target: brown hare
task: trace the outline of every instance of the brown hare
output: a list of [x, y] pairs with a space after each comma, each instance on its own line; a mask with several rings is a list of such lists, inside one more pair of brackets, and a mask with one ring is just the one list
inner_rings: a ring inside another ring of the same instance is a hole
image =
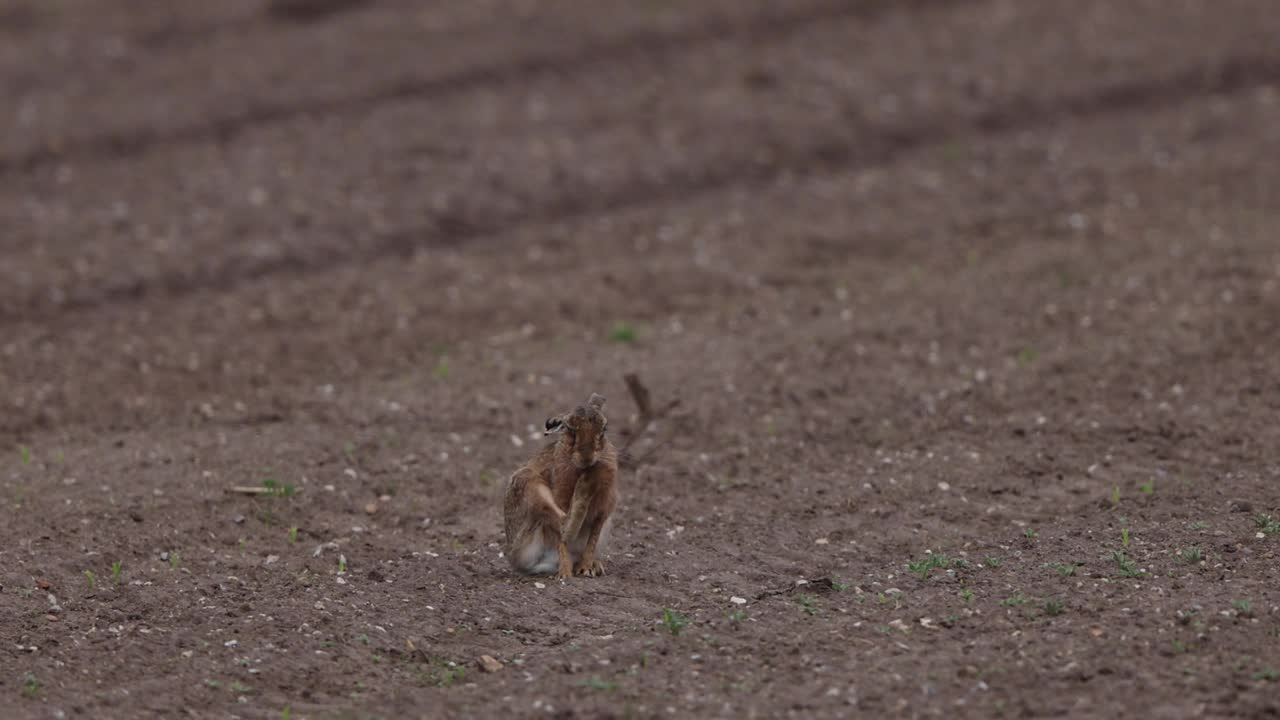
[[559, 578], [567, 578], [574, 574], [592, 577], [603, 575], [604, 569], [599, 557], [608, 533], [611, 516], [617, 504], [616, 479], [618, 470], [617, 451], [606, 435], [607, 421], [603, 413], [605, 398], [593, 392], [587, 403], [566, 414], [547, 419], [544, 434], [558, 436], [555, 442], [543, 448], [511, 476], [504, 501], [505, 551], [514, 569], [527, 574], [554, 574]]

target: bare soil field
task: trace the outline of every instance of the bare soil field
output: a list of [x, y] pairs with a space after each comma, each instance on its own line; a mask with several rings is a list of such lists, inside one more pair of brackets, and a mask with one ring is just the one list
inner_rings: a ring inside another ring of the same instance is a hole
[[[1270, 0], [705, 0], [524, 0], [421, 3], [408, 0], [2, 0], [0, 10], [0, 690], [4, 718], [203, 718], [1278, 717], [1280, 708], [1280, 17]], [[583, 401], [599, 391], [624, 458], [619, 510], [602, 578], [517, 577], [501, 554], [501, 497], [508, 475], [542, 443], [542, 421]], [[622, 379], [638, 374], [661, 413], [645, 426]]]

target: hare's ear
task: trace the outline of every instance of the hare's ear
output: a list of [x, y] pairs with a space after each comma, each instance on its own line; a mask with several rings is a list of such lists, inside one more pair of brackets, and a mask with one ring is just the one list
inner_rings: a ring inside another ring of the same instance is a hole
[[604, 407], [606, 400], [603, 396], [596, 393], [592, 393], [588, 401], [588, 405], [600, 411]]
[[562, 418], [558, 417], [547, 418], [545, 424], [544, 435], [550, 435], [562, 433], [565, 431], [566, 427]]

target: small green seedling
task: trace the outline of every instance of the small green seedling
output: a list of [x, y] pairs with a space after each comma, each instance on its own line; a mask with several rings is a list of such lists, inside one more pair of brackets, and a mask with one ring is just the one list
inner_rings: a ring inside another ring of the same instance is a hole
[[1189, 528], [1193, 530], [1203, 530], [1208, 528], [1208, 523], [1203, 521], [1197, 521], [1190, 524]]
[[1038, 535], [1037, 531], [1033, 527], [1029, 527], [1024, 530], [1024, 536], [1028, 539], [1035, 539]]
[[1253, 609], [1251, 601], [1247, 599], [1241, 599], [1233, 602], [1233, 607], [1240, 616], [1247, 617], [1251, 617], [1253, 614]]
[[584, 682], [584, 686], [590, 689], [600, 691], [612, 691], [617, 689], [618, 683], [611, 680], [605, 680], [593, 675]]
[[1280, 680], [1280, 672], [1273, 668], [1268, 667], [1259, 671], [1253, 675], [1253, 680], [1272, 682]]
[[234, 681], [229, 687], [231, 691], [237, 694], [244, 695], [252, 693], [252, 688], [238, 681]]
[[1258, 529], [1266, 535], [1273, 535], [1280, 534], [1280, 521], [1277, 521], [1271, 514], [1260, 514], [1255, 517], [1255, 523]]
[[999, 568], [1003, 561], [1001, 558], [993, 556], [988, 556], [984, 561], [985, 565], [990, 568]]
[[441, 666], [436, 675], [436, 683], [438, 687], [450, 687], [456, 682], [465, 678], [465, 668], [453, 662], [447, 662]]
[[907, 567], [910, 572], [919, 575], [921, 579], [927, 579], [934, 569], [954, 567], [959, 568], [967, 567], [968, 563], [960, 559], [953, 559], [942, 553], [931, 553], [921, 560], [907, 563]]
[[281, 710], [280, 716], [281, 720], [291, 720], [292, 715], [290, 706], [287, 706]]
[[1118, 570], [1120, 575], [1126, 577], [1144, 577], [1148, 574], [1137, 567], [1137, 563], [1132, 560], [1122, 551], [1116, 551], [1112, 552], [1112, 559], [1117, 564]]
[[20, 460], [23, 465], [30, 465], [33, 458], [32, 451], [25, 445], [18, 445], [18, 449]]
[[1047, 616], [1057, 616], [1063, 613], [1065, 609], [1065, 603], [1059, 599], [1048, 599], [1042, 604], [1042, 608]]
[[1028, 604], [1029, 600], [1021, 593], [1017, 593], [1001, 601], [1000, 605], [1004, 607], [1015, 607]]
[[32, 673], [28, 672], [24, 677], [22, 692], [23, 696], [29, 698], [34, 698], [41, 692], [41, 684], [37, 678]]
[[688, 619], [676, 612], [670, 609], [664, 609], [662, 615], [662, 623], [671, 635], [679, 635], [681, 632], [689, 623]]
[[291, 526], [288, 531], [288, 539], [289, 543], [294, 544], [297, 542], [298, 538], [299, 528], [296, 526]]
[[971, 603], [975, 596], [974, 592], [968, 588], [965, 588], [960, 591], [960, 596], [963, 602], [967, 603]]
[[1022, 349], [1018, 354], [1017, 358], [1018, 364], [1024, 367], [1033, 363], [1038, 357], [1038, 352], [1032, 348], [1028, 347]]
[[812, 596], [805, 594], [801, 594], [797, 597], [797, 601], [800, 605], [805, 613], [811, 616], [815, 615], [819, 612], [815, 600]]
[[267, 478], [262, 481], [262, 487], [267, 491], [265, 494], [272, 497], [292, 497], [296, 492], [296, 488], [291, 484], [282, 484], [273, 478]]
[[627, 344], [634, 343], [637, 339], [638, 335], [635, 329], [630, 323], [623, 321], [619, 321], [613, 325], [609, 335], [609, 340], [616, 343], [623, 343]]
[[338, 561], [338, 574], [345, 574], [347, 570], [347, 561], [344, 554], [340, 554]]
[[121, 561], [117, 561], [112, 564], [111, 568], [112, 578], [114, 582], [118, 584], [121, 580], [123, 566]]
[[1141, 492], [1146, 495], [1153, 495], [1155, 491], [1155, 484], [1154, 479], [1150, 479], [1139, 486]]
[[1179, 555], [1181, 561], [1188, 564], [1197, 564], [1203, 561], [1203, 550], [1198, 546], [1192, 546], [1181, 551]]
[[1130, 533], [1128, 528], [1122, 528], [1121, 538], [1122, 546], [1127, 548], [1130, 544]]
[[1121, 489], [1117, 486], [1115, 486], [1111, 495], [1111, 500], [1112, 504], [1118, 505], [1121, 500]]
[[1056, 572], [1063, 577], [1067, 577], [1074, 576], [1079, 566], [1078, 564], [1073, 562], [1074, 563], [1063, 563], [1054, 565]]
[[168, 561], [170, 568], [176, 570], [179, 566], [181, 562], [181, 554], [175, 550], [170, 552]]
[[450, 373], [450, 364], [447, 356], [441, 356], [438, 360], [433, 370], [433, 376], [438, 380], [444, 380], [448, 378]]
[[84, 573], [89, 586], [90, 590], [96, 590], [96, 577], [95, 573], [91, 570], [85, 570]]

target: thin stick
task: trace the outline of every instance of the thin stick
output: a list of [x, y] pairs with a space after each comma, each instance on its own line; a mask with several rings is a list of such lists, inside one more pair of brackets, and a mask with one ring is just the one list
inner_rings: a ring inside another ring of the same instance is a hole
[[626, 373], [623, 378], [640, 414], [640, 423], [643, 428], [653, 417], [650, 392], [641, 382], [636, 373]]
[[276, 489], [264, 487], [246, 486], [235, 486], [225, 489], [226, 492], [231, 493], [250, 495], [254, 495], [273, 494], [278, 492]]

